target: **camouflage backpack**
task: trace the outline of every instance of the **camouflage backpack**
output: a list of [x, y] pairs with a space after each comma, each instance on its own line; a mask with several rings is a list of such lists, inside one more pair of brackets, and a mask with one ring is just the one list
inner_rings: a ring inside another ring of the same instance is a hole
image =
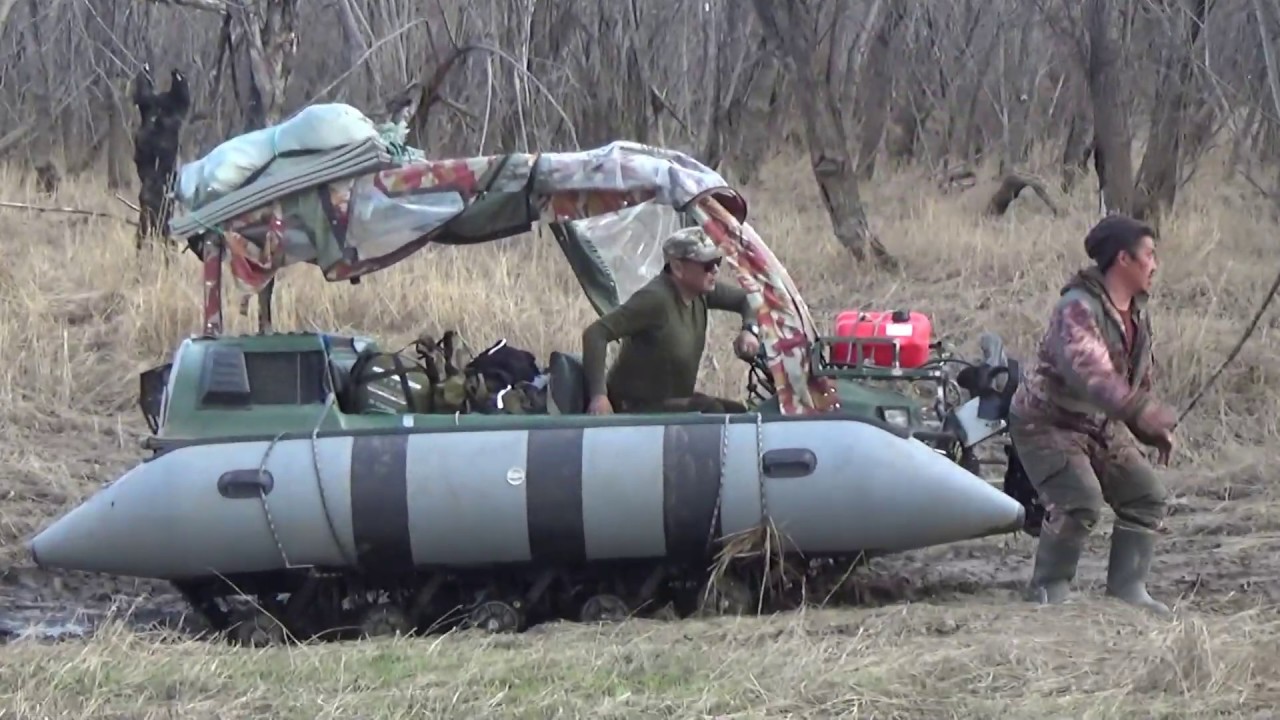
[[414, 344], [422, 365], [433, 368], [439, 378], [432, 395], [434, 412], [449, 412], [521, 414], [545, 412], [545, 390], [537, 383], [541, 373], [532, 354], [500, 340], [479, 353], [473, 354], [455, 330], [449, 330], [437, 341], [424, 333]]

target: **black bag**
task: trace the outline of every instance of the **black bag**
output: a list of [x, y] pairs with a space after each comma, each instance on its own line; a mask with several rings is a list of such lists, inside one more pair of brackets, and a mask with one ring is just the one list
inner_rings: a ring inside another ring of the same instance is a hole
[[523, 383], [531, 383], [541, 374], [534, 355], [526, 350], [515, 348], [502, 339], [477, 355], [466, 365], [467, 374], [480, 374], [494, 392]]

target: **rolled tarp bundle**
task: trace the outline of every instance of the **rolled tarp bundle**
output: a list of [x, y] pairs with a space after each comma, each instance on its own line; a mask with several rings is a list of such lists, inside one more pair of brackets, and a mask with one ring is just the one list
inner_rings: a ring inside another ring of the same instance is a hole
[[392, 154], [378, 137], [356, 143], [295, 157], [279, 156], [272, 160], [260, 177], [245, 186], [229, 192], [170, 221], [170, 230], [175, 236], [185, 238], [217, 227], [221, 223], [285, 196], [324, 183], [377, 171], [395, 165]]

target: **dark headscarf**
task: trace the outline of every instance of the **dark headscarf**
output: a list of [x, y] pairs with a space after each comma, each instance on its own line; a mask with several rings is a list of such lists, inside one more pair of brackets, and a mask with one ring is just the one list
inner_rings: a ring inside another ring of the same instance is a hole
[[1156, 237], [1155, 231], [1149, 226], [1125, 215], [1113, 214], [1102, 219], [1088, 233], [1084, 242], [1086, 253], [1104, 272], [1111, 266], [1121, 251], [1133, 252], [1143, 236]]

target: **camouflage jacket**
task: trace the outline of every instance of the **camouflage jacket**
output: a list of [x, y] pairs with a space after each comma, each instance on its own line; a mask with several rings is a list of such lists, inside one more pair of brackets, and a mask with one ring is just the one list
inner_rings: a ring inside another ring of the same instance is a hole
[[1101, 429], [1106, 420], [1132, 421], [1146, 405], [1151, 392], [1153, 359], [1150, 325], [1145, 309], [1145, 297], [1135, 297], [1131, 305], [1132, 320], [1137, 329], [1130, 351], [1126, 352], [1124, 320], [1104, 289], [1101, 272], [1094, 267], [1078, 273], [1063, 287], [1039, 346], [1033, 366], [1016, 392], [1012, 404], [1012, 414], [1021, 420], [1043, 421], [1052, 425], [1087, 431]]

